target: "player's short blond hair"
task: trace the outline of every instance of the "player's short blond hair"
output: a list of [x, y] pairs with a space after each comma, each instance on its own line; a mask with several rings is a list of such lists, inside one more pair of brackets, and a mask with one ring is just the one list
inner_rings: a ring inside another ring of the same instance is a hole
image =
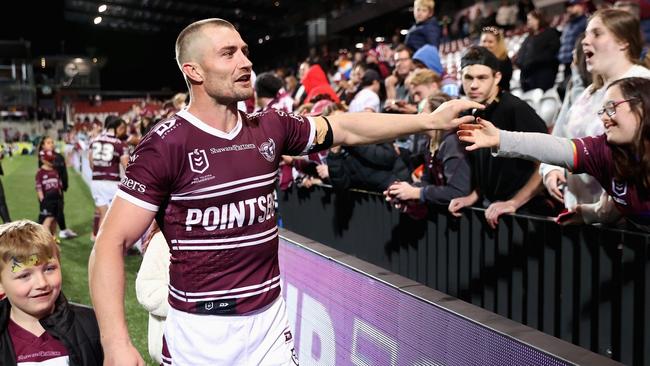
[[60, 250], [53, 235], [43, 226], [35, 222], [28, 220], [20, 220], [0, 225], [0, 273], [4, 267], [14, 261], [25, 263], [33, 256], [37, 256], [38, 262], [46, 262], [52, 258], [60, 259]]
[[224, 19], [216, 18], [210, 18], [194, 22], [189, 25], [179, 33], [175, 45], [175, 53], [178, 66], [182, 68], [183, 63], [190, 61], [195, 56], [192, 51], [196, 41], [201, 34], [201, 32], [206, 26], [225, 27], [235, 29], [234, 25]]
[[414, 0], [414, 7], [422, 7], [430, 9], [433, 12], [435, 5], [435, 1], [433, 0]]

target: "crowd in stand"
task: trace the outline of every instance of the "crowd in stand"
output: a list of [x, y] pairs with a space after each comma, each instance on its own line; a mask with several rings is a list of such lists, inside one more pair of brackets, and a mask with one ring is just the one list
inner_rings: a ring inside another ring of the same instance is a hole
[[[602, 106], [606, 86], [617, 79], [633, 76], [647, 77], [640, 21], [646, 6], [633, 1], [619, 1], [613, 4], [576, 0], [566, 1], [566, 13], [550, 17], [529, 2], [512, 3], [503, 0], [495, 12], [481, 2], [461, 13], [461, 21], [467, 15], [470, 26], [455, 27], [455, 31], [466, 29], [469, 39], [442, 42], [449, 34], [448, 23], [435, 18], [433, 1], [416, 0], [413, 7], [415, 22], [402, 43], [369, 45], [358, 51], [339, 50], [338, 58], [330, 63], [323, 57], [313, 54], [299, 65], [296, 84], [285, 68], [263, 73], [255, 83], [259, 101], [249, 111], [272, 108], [309, 116], [362, 112], [421, 113], [431, 110], [448, 98], [467, 98], [487, 105], [487, 109], [476, 114], [506, 130], [548, 133], [571, 138], [604, 133], [604, 126], [597, 113]], [[329, 184], [336, 190], [354, 188], [383, 193], [396, 207], [421, 217], [427, 207], [446, 206], [456, 215], [462, 207], [473, 205], [485, 208], [487, 222], [495, 228], [501, 214], [519, 212], [556, 216], [562, 209], [575, 210], [579, 206], [600, 203], [602, 190], [597, 183], [584, 183], [594, 179], [582, 174], [571, 175], [562, 168], [515, 159], [511, 161], [493, 158], [488, 151], [465, 152], [450, 133], [405, 136], [394, 141], [365, 146], [331, 148], [329, 152], [302, 157], [283, 157], [280, 189], [286, 189], [293, 185], [308, 188], [315, 184]], [[578, 222], [600, 221], [589, 215], [573, 221]]]

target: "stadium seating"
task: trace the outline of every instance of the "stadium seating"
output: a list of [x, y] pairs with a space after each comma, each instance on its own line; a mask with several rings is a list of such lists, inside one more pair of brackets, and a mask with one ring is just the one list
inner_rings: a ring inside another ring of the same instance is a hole
[[559, 112], [562, 103], [556, 88], [554, 87], [544, 92], [538, 104], [536, 111], [539, 116], [545, 121], [547, 127], [551, 127], [555, 122], [555, 120]]
[[538, 88], [537, 89], [533, 89], [525, 92], [521, 95], [520, 99], [524, 100], [526, 102], [534, 109], [539, 113], [539, 110], [540, 102], [544, 94], [543, 90]]

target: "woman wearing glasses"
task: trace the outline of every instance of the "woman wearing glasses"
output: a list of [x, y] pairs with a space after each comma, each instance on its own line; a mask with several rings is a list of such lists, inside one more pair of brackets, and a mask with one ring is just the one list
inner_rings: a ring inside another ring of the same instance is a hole
[[483, 28], [480, 38], [479, 45], [488, 49], [491, 53], [495, 55], [499, 62], [499, 70], [501, 73], [501, 80], [498, 85], [500, 90], [509, 91], [510, 89], [510, 81], [512, 77], [513, 70], [512, 63], [508, 55], [506, 44], [504, 38], [503, 31], [498, 28], [491, 26]]
[[[618, 79], [629, 77], [641, 77], [650, 78], [650, 70], [640, 64], [639, 57], [643, 46], [638, 19], [626, 12], [614, 9], [607, 9], [596, 12], [589, 20], [585, 36], [581, 43], [587, 70], [594, 76], [593, 81], [573, 102], [569, 110], [559, 115], [551, 134], [560, 137], [571, 138], [602, 135], [606, 129], [596, 112], [602, 108], [607, 85]], [[563, 167], [546, 164], [541, 164], [540, 169], [544, 184], [551, 196], [563, 203], [567, 209], [572, 210], [576, 205], [599, 202], [603, 191], [600, 184], [593, 177], [583, 174], [568, 174]]]
[[[472, 144], [465, 148], [470, 151], [483, 147], [495, 148], [497, 157], [515, 157], [541, 161], [560, 165], [575, 173], [587, 173], [596, 179], [608, 195], [609, 200], [617, 209], [617, 213], [624, 216], [638, 227], [646, 231], [650, 231], [650, 79], [634, 77], [621, 79], [613, 82], [607, 87], [602, 108], [598, 112], [604, 127], [603, 135], [570, 139], [535, 133], [510, 132], [497, 129], [489, 121], [479, 120], [479, 124], [461, 125], [458, 133], [460, 140]], [[586, 222], [585, 218], [594, 214], [593, 207], [586, 205], [579, 205], [571, 212], [576, 214], [572, 221], [578, 223]]]

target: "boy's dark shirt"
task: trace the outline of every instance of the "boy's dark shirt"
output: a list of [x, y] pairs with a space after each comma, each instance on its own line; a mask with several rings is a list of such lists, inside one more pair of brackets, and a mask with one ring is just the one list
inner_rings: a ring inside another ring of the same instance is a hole
[[[62, 342], [68, 351], [70, 359], [70, 366], [101, 366], [103, 362], [103, 353], [100, 341], [99, 330], [94, 312], [90, 307], [68, 303], [62, 292], [56, 302], [54, 312], [49, 316], [40, 320], [41, 324], [47, 332]], [[17, 365], [15, 355], [8, 329], [11, 306], [7, 298], [0, 300], [0, 365], [7, 366]]]
[[[479, 197], [490, 202], [509, 200], [527, 183], [532, 174], [537, 174], [537, 163], [528, 160], [492, 157], [490, 149], [479, 149], [469, 153], [472, 172], [472, 188], [477, 189]], [[507, 92], [501, 91], [495, 101], [482, 111], [478, 111], [473, 115], [492, 122], [497, 128], [511, 131], [548, 133], [545, 123], [527, 103]]]

